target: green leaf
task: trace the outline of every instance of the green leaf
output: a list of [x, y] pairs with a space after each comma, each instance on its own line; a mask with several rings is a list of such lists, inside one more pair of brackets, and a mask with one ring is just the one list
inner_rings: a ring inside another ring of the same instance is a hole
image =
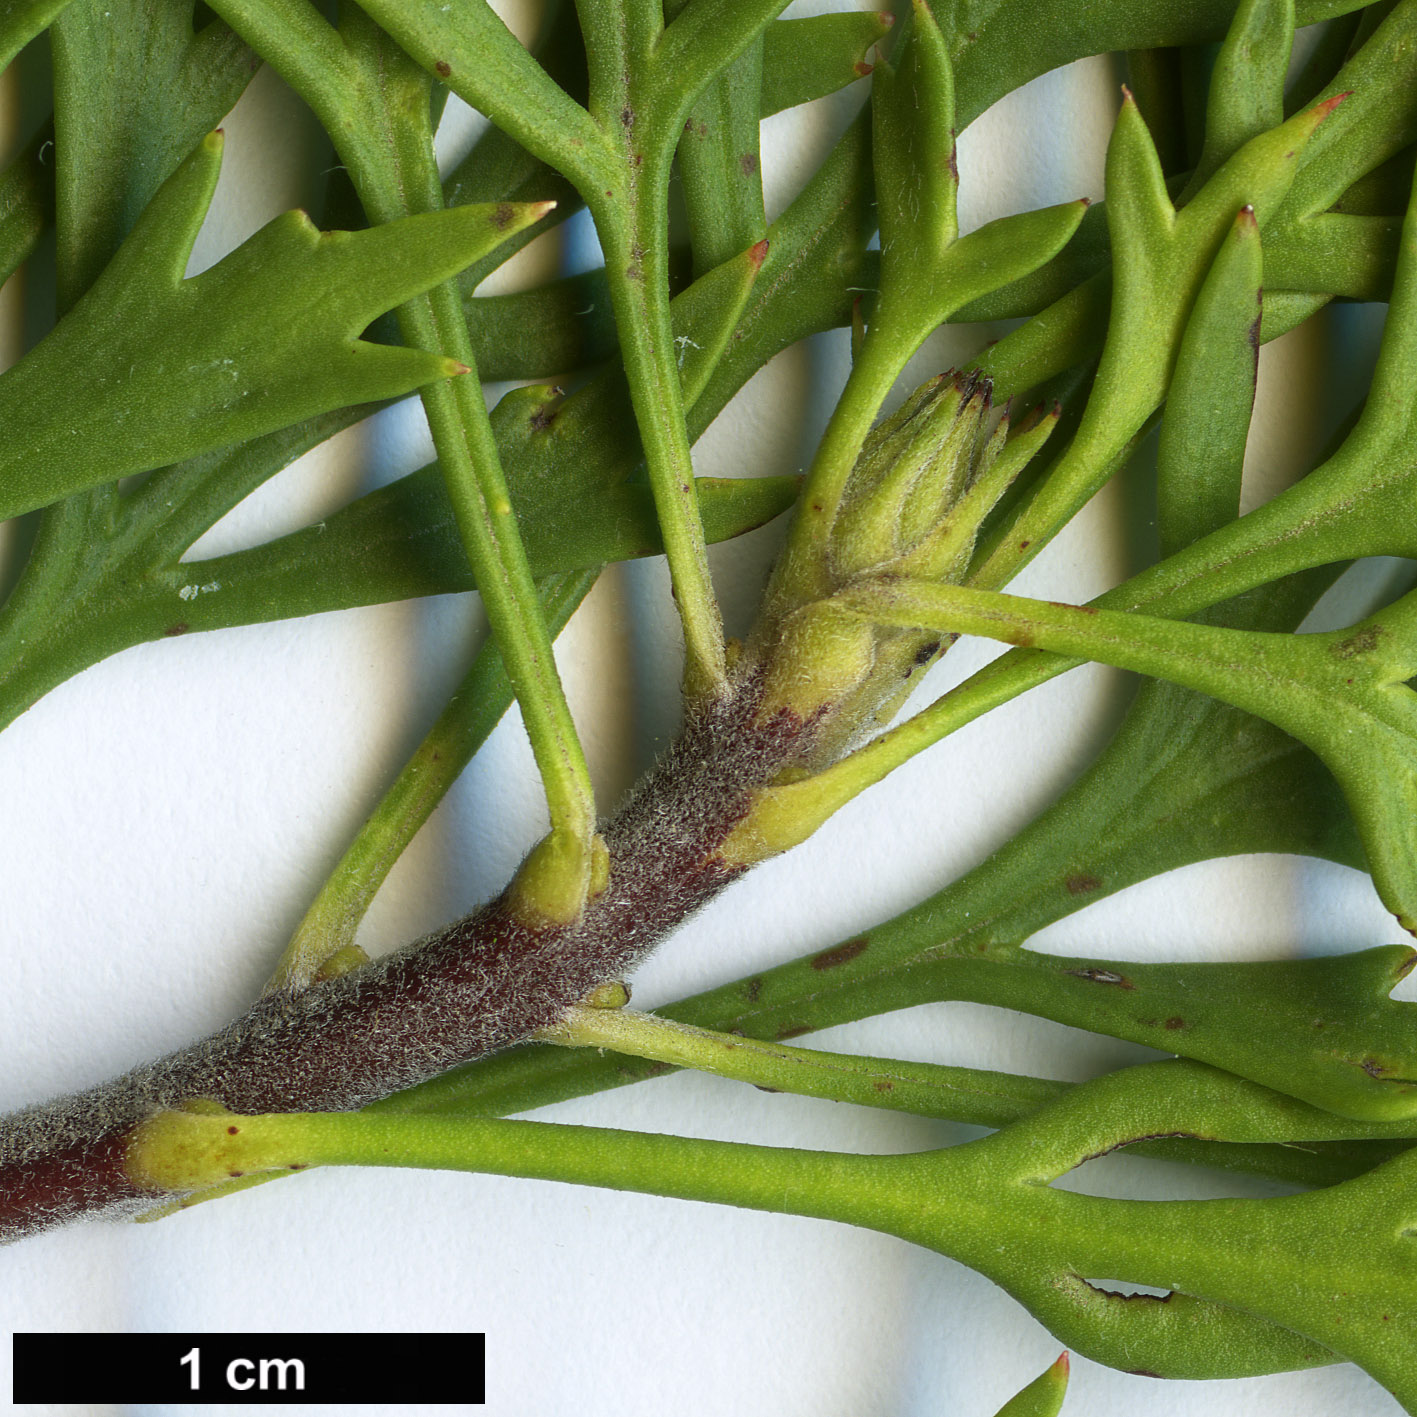
[[700, 93], [683, 126], [678, 143], [677, 156], [696, 274], [707, 272], [764, 238], [767, 224], [763, 196], [759, 140], [762, 81], [762, 44], [756, 40]]
[[[196, 630], [317, 612], [352, 605], [474, 589], [436, 463], [357, 500], [321, 523], [251, 549], [201, 562], [184, 562], [164, 576], [168, 614]], [[623, 484], [588, 497], [570, 486], [555, 503], [544, 498], [521, 525], [532, 569], [537, 576], [589, 568], [608, 562], [663, 553], [649, 488]], [[798, 478], [695, 479], [707, 533], [716, 541], [756, 528], [787, 509], [796, 497]]]
[[[1417, 593], [1412, 593], [1353, 627], [1327, 634], [1283, 635], [1177, 622], [1093, 607], [1058, 606], [1020, 598], [922, 585], [863, 595], [860, 609], [878, 605], [884, 623], [947, 632], [965, 632], [1090, 658], [1184, 684], [1269, 720], [1312, 748], [1342, 784], [1366, 850], [1377, 890], [1404, 928], [1417, 934], [1417, 695], [1407, 682], [1417, 671]], [[1417, 1097], [1417, 1072], [1390, 1057], [1373, 1057], [1370, 1072], [1392, 1085], [1383, 1091]]]
[[1068, 1356], [1066, 1352], [1041, 1375], [1004, 1405], [996, 1417], [1056, 1417], [1061, 1410], [1068, 1386], [1069, 1370]]
[[1284, 88], [1295, 29], [1294, 0], [1242, 0], [1213, 67], [1207, 111], [1204, 149], [1186, 190], [1196, 191], [1230, 156], [1252, 138], [1282, 123], [1284, 116]]
[[764, 32], [761, 102], [761, 118], [828, 95], [872, 71], [864, 59], [871, 46], [883, 38], [894, 21], [888, 11], [853, 11], [774, 21]]
[[1313, 137], [1303, 155], [1300, 170], [1282, 208], [1281, 217], [1287, 224], [1320, 214], [1333, 205], [1356, 180], [1417, 140], [1417, 113], [1409, 100], [1417, 79], [1417, 9], [1407, 3], [1396, 6], [1322, 93], [1320, 102], [1352, 94]]
[[[807, 1151], [426, 1111], [290, 1114], [246, 1118], [196, 1109], [163, 1113], [137, 1127], [128, 1150], [128, 1173], [140, 1187], [187, 1191], [241, 1174], [340, 1164], [409, 1165], [547, 1178], [806, 1215], [866, 1226], [952, 1256], [1002, 1285], [1070, 1346], [1102, 1362], [1180, 1379], [1231, 1377], [1321, 1365], [1337, 1354], [1358, 1362], [1409, 1407], [1417, 1398], [1417, 1357], [1390, 1336], [1417, 1322], [1411, 1281], [1416, 1155], [1409, 1150], [1366, 1174], [1310, 1194], [1243, 1200], [1141, 1202], [1109, 1199], [1059, 1188], [1051, 1183], [1088, 1160], [1153, 1137], [1181, 1135], [1244, 1143], [1296, 1143], [1367, 1134], [1367, 1130], [1202, 1065], [1174, 1061], [1129, 1069], [1079, 1086], [997, 1134], [943, 1150], [883, 1156]], [[1088, 1276], [1162, 1287], [1167, 1298], [1124, 1301]]]
[[[541, 213], [539, 208], [465, 207], [357, 233], [319, 233], [300, 212], [278, 218], [214, 268], [186, 281], [181, 276], [220, 165], [221, 138], [212, 134], [163, 187], [94, 288], [37, 348], [0, 378], [0, 424], [27, 429], [24, 439], [10, 438], [0, 456], [0, 517], [11, 516], [80, 490], [263, 433], [343, 404], [393, 397], [457, 370], [438, 355], [363, 343], [356, 337], [373, 317], [444, 278]], [[93, 450], [87, 461], [72, 457], [76, 443]]]
[[1257, 373], [1263, 266], [1259, 234], [1253, 210], [1242, 208], [1198, 295], [1179, 347], [1158, 449], [1158, 523], [1163, 557], [1238, 516], [1241, 478]]
[[240, 97], [260, 61], [224, 23], [211, 20], [198, 34], [193, 31], [194, 0], [179, 0], [155, 5], [149, 0], [73, 0], [58, 18], [50, 35], [54, 59], [58, 266], [61, 310], [65, 310], [95, 281], [162, 184]]
[[895, 270], [908, 271], [918, 262], [928, 263], [939, 258], [957, 235], [956, 200], [959, 180], [956, 167], [953, 74], [943, 39], [931, 11], [918, 0], [913, 5], [913, 22], [903, 39], [898, 64], [878, 64], [872, 82], [873, 148], [877, 205], [881, 239], [883, 285], [889, 283]]
[[35, 249], [46, 226], [53, 216], [53, 166], [39, 160], [40, 152], [53, 143], [52, 128], [46, 124], [0, 174], [0, 282], [7, 280]]
[[1261, 229], [1290, 188], [1304, 146], [1338, 104], [1330, 100], [1251, 140], [1223, 165], [1179, 213], [1170, 202], [1149, 132], [1130, 98], [1123, 103], [1108, 151], [1109, 222], [1115, 266], [1105, 349], [1077, 437], [1032, 498], [998, 538], [982, 573], [989, 584], [1003, 584], [1028, 562], [1117, 469], [1134, 439], [1166, 393], [1180, 339], [1198, 291], [1240, 207], [1251, 206]]
[[50, 25], [71, 0], [6, 0], [0, 11], [0, 70], [7, 69], [21, 49]]
[[[1001, 97], [1044, 73], [1083, 57], [1119, 50], [1141, 50], [1199, 44], [1223, 39], [1235, 15], [1235, 0], [1191, 0], [1181, 5], [1138, 4], [1136, 0], [1096, 0], [1087, 4], [1044, 9], [1034, 0], [969, 0], [965, 3], [935, 1], [934, 7], [957, 70], [959, 123], [964, 127]], [[1361, 0], [1296, 0], [1296, 24], [1305, 26], [1362, 8]]]

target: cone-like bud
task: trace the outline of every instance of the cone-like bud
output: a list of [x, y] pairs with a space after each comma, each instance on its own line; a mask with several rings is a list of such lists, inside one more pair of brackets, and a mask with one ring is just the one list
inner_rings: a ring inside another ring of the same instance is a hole
[[789, 608], [778, 620], [775, 643], [756, 646], [766, 665], [761, 718], [785, 712], [817, 726], [810, 768], [832, 760], [854, 739], [896, 711], [920, 670], [935, 659], [942, 647], [937, 636], [875, 627], [833, 603], [834, 592], [869, 581], [905, 577], [959, 583], [966, 575], [981, 523], [1056, 424], [1056, 409], [1012, 437], [1007, 413], [991, 427], [991, 388], [981, 375], [952, 372], [934, 377], [909, 396], [900, 409], [880, 423], [867, 438], [845, 488], [824, 547], [826, 598]]

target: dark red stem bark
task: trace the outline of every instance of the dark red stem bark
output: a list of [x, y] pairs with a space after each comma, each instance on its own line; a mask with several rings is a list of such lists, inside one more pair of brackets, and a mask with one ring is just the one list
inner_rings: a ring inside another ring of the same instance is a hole
[[297, 992], [268, 996], [216, 1035], [99, 1087], [0, 1119], [0, 1243], [80, 1217], [151, 1204], [161, 1197], [134, 1187], [123, 1168], [132, 1127], [156, 1111], [205, 1096], [243, 1113], [353, 1109], [501, 1048], [552, 1022], [600, 983], [622, 977], [673, 928], [720, 890], [734, 875], [715, 862], [715, 850], [746, 809], [748, 792], [801, 752], [807, 732], [800, 723], [754, 724], [757, 694], [746, 690], [696, 721], [604, 830], [612, 865], [609, 887], [571, 928], [531, 929], [511, 918], [502, 899], [360, 970]]

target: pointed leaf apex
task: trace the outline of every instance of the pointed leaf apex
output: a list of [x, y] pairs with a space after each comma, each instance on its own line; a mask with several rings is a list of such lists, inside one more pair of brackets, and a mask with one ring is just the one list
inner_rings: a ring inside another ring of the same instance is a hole
[[1339, 93], [1316, 105], [1311, 111], [1317, 123], [1322, 122], [1348, 98], [1352, 95], [1353, 90], [1348, 90]]
[[553, 200], [525, 203], [500, 202], [483, 207], [487, 223], [504, 238], [508, 238], [539, 221], [558, 204]]
[[1127, 84], [1123, 83], [1121, 86], [1122, 102], [1124, 106], [1129, 105], [1136, 107], [1136, 101], [1131, 90]]
[[853, 66], [853, 70], [858, 77], [865, 77], [870, 75], [873, 71], [875, 66], [863, 60], [856, 62]]
[[747, 254], [750, 266], [755, 273], [760, 270], [766, 259], [770, 248], [769, 240], [763, 239], [750, 248]]
[[1053, 1370], [1060, 1376], [1067, 1376], [1070, 1371], [1070, 1357], [1068, 1351], [1063, 1351], [1053, 1365]]
[[460, 376], [472, 372], [470, 367], [453, 358], [444, 358], [442, 362], [443, 376], [448, 378]]
[[203, 147], [209, 154], [220, 154], [224, 146], [224, 129], [217, 128], [207, 134], [203, 140]]
[[1253, 204], [1248, 203], [1241, 207], [1236, 217], [1236, 225], [1254, 231], [1258, 231], [1258, 222]]

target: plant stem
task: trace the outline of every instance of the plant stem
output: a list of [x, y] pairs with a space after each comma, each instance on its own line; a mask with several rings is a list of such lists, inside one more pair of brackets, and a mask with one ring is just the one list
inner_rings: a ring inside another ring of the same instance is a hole
[[[495, 640], [482, 644], [455, 694], [349, 846], [297, 928], [268, 985], [267, 990], [292, 987], [315, 976], [325, 960], [354, 945], [358, 927], [389, 871], [501, 718], [513, 699], [512, 687]], [[540, 592], [551, 635], [558, 634], [596, 580], [599, 570], [564, 573], [541, 583]]]

